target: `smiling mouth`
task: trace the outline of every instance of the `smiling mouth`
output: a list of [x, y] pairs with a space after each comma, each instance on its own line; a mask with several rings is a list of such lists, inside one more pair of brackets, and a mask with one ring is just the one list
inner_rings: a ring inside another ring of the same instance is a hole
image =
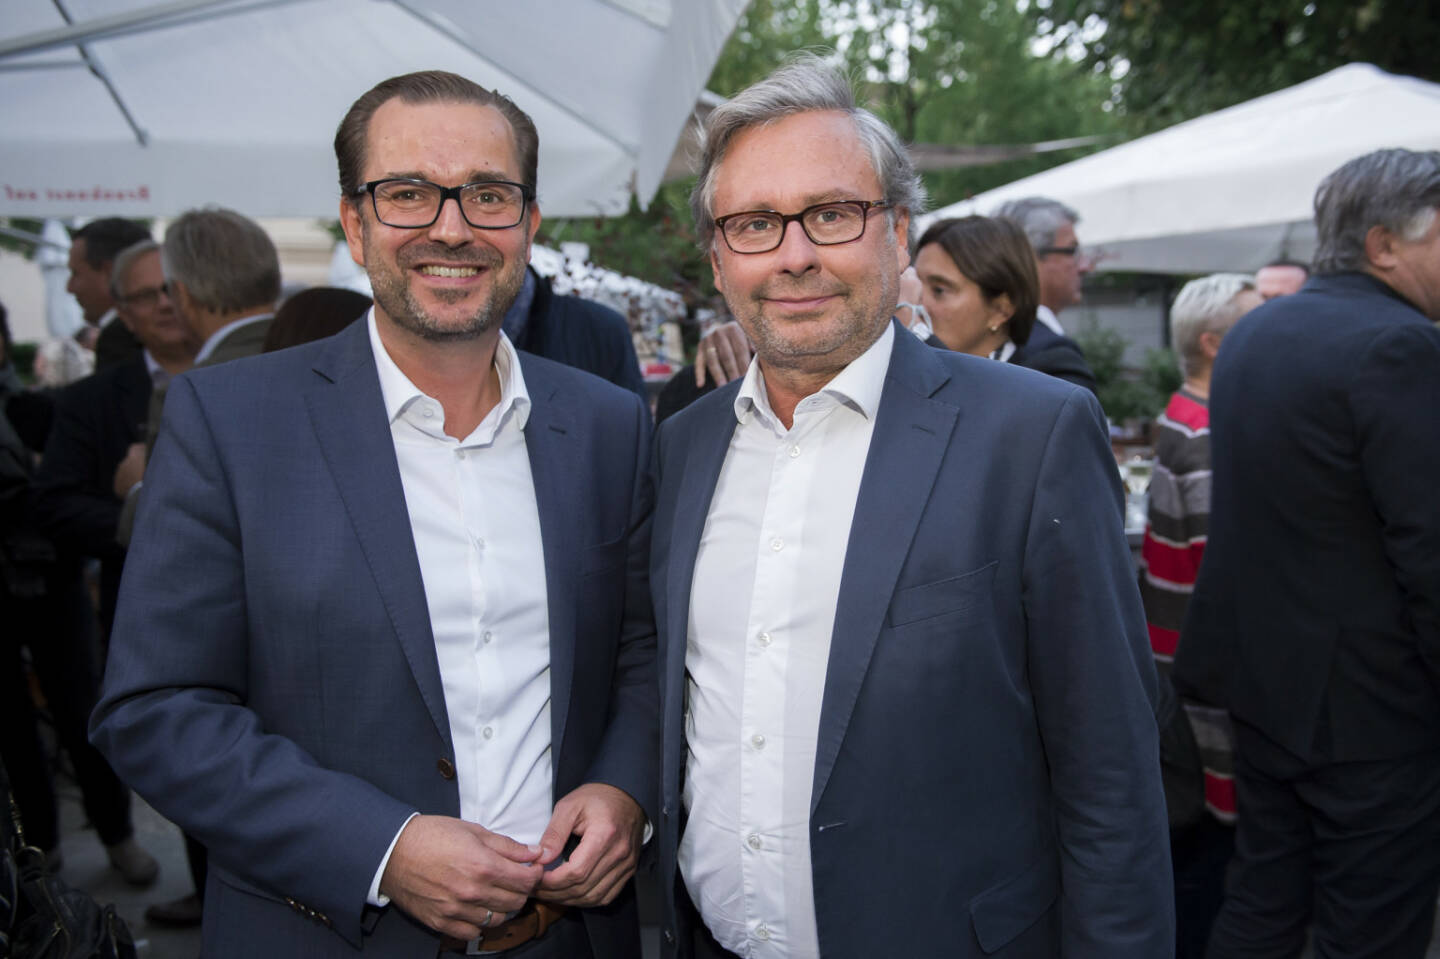
[[481, 272], [478, 267], [460, 266], [424, 265], [419, 268], [420, 273], [430, 276], [450, 278], [462, 278], [476, 276]]

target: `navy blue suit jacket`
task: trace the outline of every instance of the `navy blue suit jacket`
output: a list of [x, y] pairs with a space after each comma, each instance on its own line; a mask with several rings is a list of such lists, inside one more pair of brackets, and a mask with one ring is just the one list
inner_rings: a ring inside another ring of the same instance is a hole
[[[437, 938], [393, 906], [380, 912], [364, 905], [374, 871], [409, 814], [460, 814], [445, 701], [406, 503], [365, 322], [325, 341], [191, 372], [171, 385], [126, 568], [102, 701], [92, 721], [92, 736], [125, 781], [210, 850], [204, 955], [278, 957], [435, 955]], [[609, 782], [641, 801], [653, 818], [656, 740], [652, 626], [643, 593], [626, 593], [633, 571], [643, 583], [643, 540], [648, 514], [648, 414], [635, 396], [586, 374], [524, 354], [520, 362], [533, 405], [525, 431], [541, 525], [550, 623], [554, 791], [557, 798], [585, 782]], [[633, 897], [617, 905], [585, 914], [597, 956], [630, 959], [639, 952]]]
[[[1153, 957], [1171, 954], [1174, 938], [1167, 823], [1159, 775], [1154, 670], [1122, 520], [1122, 497], [1101, 411], [1093, 395], [1054, 379], [980, 358], [931, 349], [899, 328], [854, 512], [824, 689], [809, 828], [820, 949], [826, 959], [884, 956]], [[685, 949], [688, 934], [674, 884], [682, 808], [684, 664], [693, 570], [714, 487], [735, 427], [733, 383], [662, 423], [657, 433], [657, 498], [652, 540], [651, 583], [660, 635], [662, 739], [660, 875], [668, 906], [666, 941]]]
[[1009, 359], [1010, 363], [1048, 374], [1083, 387], [1094, 393], [1097, 389], [1097, 383], [1080, 347], [1073, 339], [1056, 333], [1043, 323], [1036, 320], [1026, 344], [1019, 346]]
[[1182, 635], [1174, 676], [1189, 694], [1219, 705], [1304, 761], [1339, 762], [1391, 759], [1440, 749], [1440, 389], [1440, 330], [1380, 280], [1359, 272], [1314, 276], [1299, 293], [1269, 301], [1245, 317], [1226, 335], [1213, 370], [1210, 401], [1213, 477], [1209, 539]]
[[517, 348], [591, 373], [632, 392], [648, 402], [648, 396], [636, 353], [628, 322], [624, 316], [606, 305], [576, 296], [554, 294], [552, 281], [540, 275], [530, 268], [536, 279], [536, 292], [524, 329], [515, 342]]

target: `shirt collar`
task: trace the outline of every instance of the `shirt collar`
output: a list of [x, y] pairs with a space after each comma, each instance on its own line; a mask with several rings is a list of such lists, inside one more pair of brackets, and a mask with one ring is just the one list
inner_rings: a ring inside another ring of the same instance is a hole
[[[366, 321], [371, 345], [375, 360], [388, 422], [393, 424], [411, 404], [423, 398], [439, 404], [416, 387], [393, 361], [380, 338], [373, 305], [366, 313]], [[531, 404], [516, 350], [502, 331], [499, 336], [494, 361], [501, 388], [501, 398], [496, 408], [486, 418], [485, 422], [499, 422], [513, 407], [516, 425], [523, 430], [528, 420]]]
[[1037, 306], [1037, 321], [1044, 325], [1057, 335], [1064, 336], [1065, 332], [1058, 319], [1057, 315], [1048, 307], [1042, 304]]
[[198, 365], [209, 357], [223, 340], [231, 333], [244, 326], [273, 317], [273, 312], [267, 311], [240, 318], [229, 323], [214, 332], [204, 343], [194, 359], [194, 363]]
[[97, 329], [104, 329], [118, 317], [118, 310], [112, 307], [100, 316], [95, 324]]
[[151, 354], [148, 349], [142, 349], [142, 356], [146, 367], [147, 373], [153, 389], [167, 389], [172, 376]]
[[[894, 323], [887, 323], [879, 338], [863, 353], [844, 368], [818, 392], [854, 409], [868, 419], [873, 417], [878, 409], [894, 341]], [[778, 422], [769, 405], [757, 355], [752, 360], [734, 402], [734, 410], [738, 423], [745, 424], [754, 413], [771, 422]]]

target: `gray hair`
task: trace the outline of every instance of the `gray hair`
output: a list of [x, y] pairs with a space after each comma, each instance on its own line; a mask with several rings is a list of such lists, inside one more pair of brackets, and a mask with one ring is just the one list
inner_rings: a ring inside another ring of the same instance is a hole
[[1207, 332], [1225, 333], [1246, 311], [1235, 301], [1242, 292], [1256, 289], [1254, 278], [1246, 274], [1219, 273], [1191, 281], [1182, 288], [1171, 307], [1170, 326], [1172, 344], [1178, 357], [1182, 373], [1187, 376], [1195, 374], [1202, 364], [1203, 354], [1200, 343], [1201, 335]]
[[124, 281], [134, 263], [146, 254], [160, 251], [159, 244], [152, 239], [145, 239], [127, 246], [114, 255], [109, 283], [112, 298], [118, 303], [122, 300]]
[[702, 247], [709, 247], [714, 237], [713, 206], [716, 172], [734, 138], [745, 129], [770, 124], [796, 114], [815, 111], [832, 111], [849, 115], [881, 184], [883, 202], [888, 204], [892, 224], [896, 209], [907, 210], [912, 222], [925, 210], [925, 191], [906, 148], [894, 130], [869, 110], [857, 106], [851, 84], [842, 72], [814, 54], [802, 54], [714, 109], [707, 118], [702, 134], [702, 150], [699, 177], [690, 198], [691, 210]]
[[1402, 149], [1382, 149], [1349, 161], [1326, 177], [1317, 188], [1314, 203], [1318, 239], [1314, 267], [1316, 274], [1363, 270], [1369, 265], [1364, 239], [1371, 228], [1378, 225], [1407, 240], [1416, 240], [1428, 230], [1440, 203], [1440, 151], [1419, 152]]
[[257, 223], [234, 211], [221, 208], [207, 208], [185, 212], [167, 228], [162, 246], [162, 257], [167, 281], [183, 285], [190, 298], [202, 309], [222, 313], [262, 307], [273, 307], [280, 294], [281, 276], [277, 251], [269, 237]]
[[1066, 224], [1073, 225], [1080, 221], [1080, 216], [1073, 208], [1050, 198], [1035, 196], [1004, 202], [989, 215], [1011, 220], [1021, 227], [1038, 257], [1040, 250], [1054, 245], [1057, 231]]

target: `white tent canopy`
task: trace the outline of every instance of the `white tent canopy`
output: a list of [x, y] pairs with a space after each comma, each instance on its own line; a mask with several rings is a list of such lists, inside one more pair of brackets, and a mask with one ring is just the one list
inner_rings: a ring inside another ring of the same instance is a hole
[[423, 69], [448, 69], [508, 95], [533, 118], [540, 133], [539, 200], [549, 216], [611, 214], [625, 211], [633, 190], [646, 203], [654, 193], [688, 116], [746, 0], [175, 0], [64, 0], [69, 25], [53, 0], [4, 0], [0, 40], [0, 216], [171, 216], [205, 203], [228, 206], [253, 216], [336, 216], [339, 196], [331, 141], [342, 114], [361, 93], [388, 76]]
[[1351, 64], [1290, 88], [1213, 113], [1000, 187], [932, 213], [925, 219], [991, 212], [1005, 200], [1037, 195], [1051, 197], [1072, 206], [1082, 217], [1079, 233], [1083, 243], [1103, 255], [1097, 269], [1174, 273], [1196, 273], [1226, 270], [1251, 271], [1278, 257], [1308, 259], [1314, 254], [1313, 195], [1323, 177], [1350, 159], [1381, 148], [1440, 149], [1440, 85], [1388, 74], [1368, 64]]

